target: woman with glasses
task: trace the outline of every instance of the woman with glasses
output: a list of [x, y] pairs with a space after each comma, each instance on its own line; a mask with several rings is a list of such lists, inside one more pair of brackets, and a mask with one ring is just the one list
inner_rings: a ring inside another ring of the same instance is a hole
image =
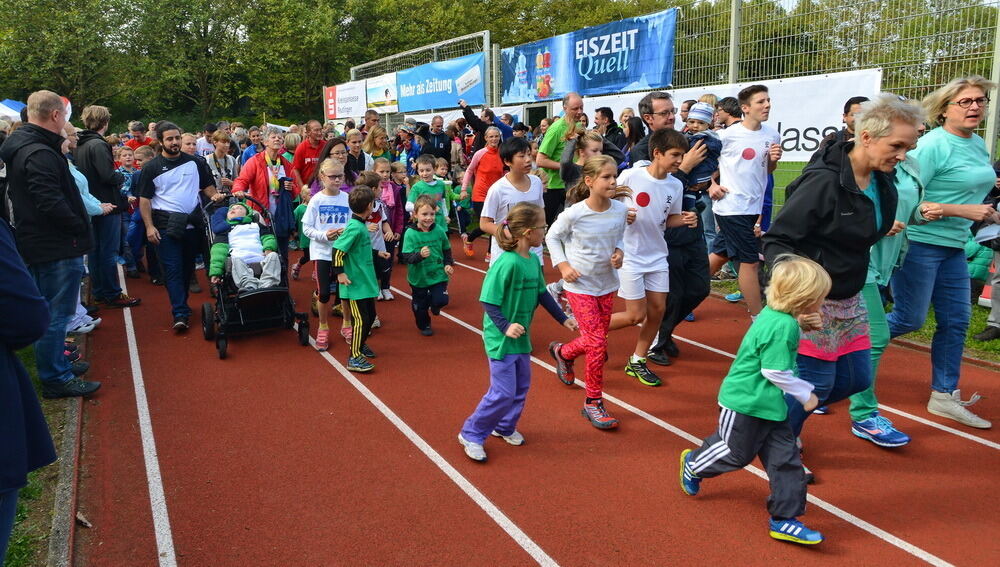
[[945, 218], [937, 222], [907, 228], [909, 248], [903, 264], [891, 281], [895, 306], [887, 318], [891, 338], [922, 328], [931, 304], [936, 314], [936, 327], [932, 344], [932, 381], [928, 412], [957, 421], [970, 427], [986, 429], [992, 425], [966, 408], [980, 398], [976, 394], [968, 401], [962, 401], [958, 387], [964, 342], [971, 315], [969, 278], [964, 249], [972, 223], [976, 221], [1000, 221], [997, 210], [982, 202], [997, 181], [984, 140], [975, 133], [986, 116], [989, 99], [987, 93], [997, 85], [981, 76], [969, 76], [955, 79], [927, 96], [921, 101], [928, 120], [937, 126], [920, 139], [919, 146], [913, 153], [918, 163], [926, 200], [941, 204]]
[[[347, 163], [348, 149], [346, 142], [343, 138], [336, 137], [328, 141], [320, 152], [317, 163], [322, 163], [328, 158], [332, 158], [346, 168]], [[306, 182], [310, 190], [310, 196], [313, 196], [323, 189], [318, 169], [314, 169], [313, 173]], [[346, 177], [342, 182], [342, 186], [347, 186]]]

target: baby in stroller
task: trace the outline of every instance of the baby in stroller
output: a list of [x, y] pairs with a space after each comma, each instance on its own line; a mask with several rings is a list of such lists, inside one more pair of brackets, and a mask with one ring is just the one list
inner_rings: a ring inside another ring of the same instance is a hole
[[276, 253], [277, 241], [271, 228], [260, 223], [252, 210], [245, 203], [234, 203], [227, 208], [223, 219], [220, 210], [212, 217], [212, 243], [210, 251], [209, 277], [213, 284], [221, 283], [228, 269], [238, 290], [242, 292], [271, 287], [280, 286], [282, 270], [280, 255]]

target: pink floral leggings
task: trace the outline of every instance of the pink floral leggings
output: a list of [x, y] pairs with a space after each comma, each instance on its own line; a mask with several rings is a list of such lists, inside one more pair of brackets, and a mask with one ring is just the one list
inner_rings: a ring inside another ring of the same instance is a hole
[[586, 367], [585, 373], [586, 393], [587, 398], [601, 398], [603, 389], [603, 371], [606, 360], [607, 340], [614, 299], [614, 292], [599, 296], [579, 294], [566, 291], [565, 294], [578, 324], [581, 335], [561, 348], [561, 355], [569, 361], [585, 355]]

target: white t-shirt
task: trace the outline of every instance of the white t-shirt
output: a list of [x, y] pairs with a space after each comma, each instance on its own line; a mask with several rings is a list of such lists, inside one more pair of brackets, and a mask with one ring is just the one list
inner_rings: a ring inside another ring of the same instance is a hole
[[622, 269], [635, 273], [668, 271], [668, 247], [664, 235], [668, 216], [682, 213], [683, 195], [683, 184], [670, 174], [663, 179], [656, 179], [648, 171], [646, 167], [635, 167], [624, 171], [618, 177], [618, 184], [628, 186], [632, 191], [632, 196], [626, 199], [626, 206], [636, 208], [636, 220], [626, 227], [624, 234], [624, 251], [625, 255]]
[[337, 195], [329, 196], [321, 192], [311, 198], [302, 219], [302, 230], [310, 240], [310, 259], [315, 260], [332, 260], [332, 242], [326, 238], [326, 230], [345, 228], [352, 215], [348, 202], [348, 196], [346, 192], [340, 191]]
[[564, 282], [564, 289], [574, 293], [599, 296], [614, 292], [619, 288], [618, 276], [610, 261], [615, 248], [625, 250], [623, 236], [626, 228], [627, 206], [621, 202], [612, 200], [608, 209], [602, 212], [595, 211], [583, 200], [564, 210], [556, 219], [547, 234], [546, 241], [553, 266], [565, 261], [582, 275], [574, 282]]
[[[505, 175], [495, 182], [489, 189], [484, 204], [481, 216], [493, 219], [495, 223], [500, 224], [506, 219], [509, 212], [516, 204], [523, 202], [529, 202], [534, 203], [544, 208], [542, 183], [539, 177], [528, 174], [530, 185], [527, 191], [521, 191], [512, 185]], [[496, 238], [491, 238], [491, 259], [497, 259], [503, 252]], [[540, 262], [542, 262], [543, 248], [539, 247], [530, 249], [538, 256]]]
[[739, 215], [759, 215], [762, 210], [764, 194], [768, 179], [768, 156], [770, 145], [780, 143], [779, 133], [763, 123], [757, 131], [749, 130], [740, 122], [718, 132], [719, 137], [722, 142], [722, 150], [719, 160], [719, 184], [730, 190], [724, 198], [713, 202], [713, 212], [720, 216]]
[[199, 137], [196, 141], [196, 154], [200, 156], [206, 156], [214, 152], [215, 150], [214, 144], [203, 137]]
[[[387, 217], [385, 207], [383, 203], [380, 199], [376, 199], [373, 203], [373, 209], [372, 213], [368, 218], [366, 222], [366, 226], [369, 230], [373, 250], [377, 252], [385, 252], [386, 250], [384, 235], [382, 228], [382, 223], [387, 221]], [[377, 225], [377, 230], [371, 231], [371, 224]]]

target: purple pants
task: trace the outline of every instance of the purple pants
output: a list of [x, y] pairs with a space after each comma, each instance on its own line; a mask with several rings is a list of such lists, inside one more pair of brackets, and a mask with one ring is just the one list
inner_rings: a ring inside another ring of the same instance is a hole
[[490, 387], [471, 416], [464, 423], [461, 433], [466, 440], [482, 445], [493, 430], [503, 435], [511, 435], [515, 430], [524, 406], [531, 379], [530, 366], [530, 354], [524, 354], [509, 354], [500, 360], [489, 359], [490, 369]]

